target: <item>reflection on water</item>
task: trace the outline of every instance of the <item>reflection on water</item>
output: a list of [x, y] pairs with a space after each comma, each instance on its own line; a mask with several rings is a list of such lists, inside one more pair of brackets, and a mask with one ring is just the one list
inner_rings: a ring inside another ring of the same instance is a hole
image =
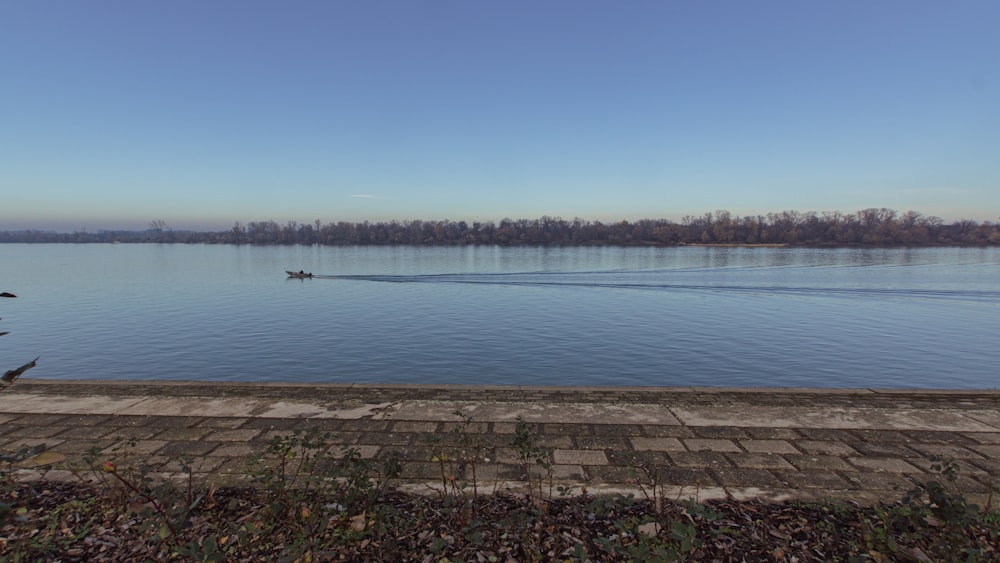
[[[667, 248], [335, 247], [247, 247], [184, 245], [0, 245], [4, 289], [20, 296], [2, 303], [4, 357], [43, 356], [31, 377], [80, 378], [603, 385], [693, 385], [996, 388], [996, 338], [1000, 324], [1000, 249], [806, 249], [694, 247]], [[312, 280], [286, 279], [283, 271], [303, 269], [318, 275]]]

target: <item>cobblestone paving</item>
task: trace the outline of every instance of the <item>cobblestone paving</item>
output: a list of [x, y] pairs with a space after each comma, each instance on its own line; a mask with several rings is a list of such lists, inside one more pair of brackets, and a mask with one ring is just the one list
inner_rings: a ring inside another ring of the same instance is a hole
[[[534, 482], [546, 475], [542, 466], [520, 464], [513, 442], [519, 417], [529, 424], [550, 465], [553, 485], [593, 491], [640, 491], [654, 482], [669, 496], [700, 499], [724, 497], [772, 499], [837, 497], [863, 502], [897, 499], [916, 483], [932, 479], [932, 456], [952, 457], [960, 467], [959, 486], [971, 498], [982, 501], [1000, 482], [1000, 392], [928, 392], [924, 391], [661, 388], [554, 388], [453, 386], [275, 385], [85, 381], [63, 382], [24, 379], [0, 394], [0, 451], [43, 444], [77, 462], [94, 446], [109, 455], [122, 438], [135, 439], [134, 454], [169, 470], [181, 456], [194, 458], [197, 476], [222, 484], [237, 482], [252, 455], [263, 451], [271, 438], [314, 427], [332, 433], [337, 447], [356, 448], [364, 458], [401, 458], [401, 487], [424, 492], [440, 484], [442, 456], [453, 462], [447, 472], [461, 482], [471, 482], [473, 466], [462, 452], [463, 435], [485, 445], [475, 467], [478, 490], [523, 490], [528, 470]], [[474, 421], [463, 428], [457, 410]], [[64, 470], [54, 470], [48, 477], [68, 477]], [[37, 474], [25, 467], [25, 478]]]

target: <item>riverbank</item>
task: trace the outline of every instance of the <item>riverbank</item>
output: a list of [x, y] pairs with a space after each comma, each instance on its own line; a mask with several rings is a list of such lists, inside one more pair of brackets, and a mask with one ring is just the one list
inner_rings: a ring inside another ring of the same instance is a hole
[[[336, 446], [354, 448], [364, 459], [398, 459], [403, 466], [397, 484], [404, 490], [424, 491], [440, 486], [440, 452], [455, 445], [460, 435], [473, 437], [484, 446], [477, 479], [494, 490], [523, 490], [525, 468], [514, 445], [519, 419], [528, 424], [536, 446], [544, 451], [555, 485], [598, 492], [636, 491], [636, 469], [655, 468], [659, 484], [669, 497], [708, 499], [758, 499], [769, 500], [843, 498], [865, 503], [898, 498], [901, 492], [930, 477], [932, 456], [952, 457], [960, 466], [959, 486], [971, 498], [985, 501], [990, 485], [1000, 482], [1000, 392], [803, 389], [655, 388], [574, 388], [507, 386], [325, 385], [81, 381], [22, 380], [0, 395], [0, 420], [6, 428], [1, 446], [6, 451], [43, 444], [77, 462], [94, 447], [108, 455], [120, 436], [135, 441], [132, 451], [168, 468], [171, 458], [193, 457], [196, 477], [217, 484], [234, 484], [243, 477], [250, 457], [265, 450], [270, 440], [313, 428], [330, 433]], [[471, 480], [469, 463], [451, 473], [459, 480]], [[48, 478], [61, 476], [59, 469], [48, 471]], [[21, 476], [30, 477], [33, 470], [24, 467]]]
[[77, 561], [186, 560], [428, 560], [428, 556], [453, 560], [773, 560], [825, 561], [867, 557], [879, 560], [993, 559], [998, 552], [998, 520], [992, 497], [1000, 466], [1000, 392], [686, 388], [588, 388], [390, 385], [305, 385], [25, 380], [0, 393], [4, 453], [46, 448], [50, 455], [38, 466], [29, 459], [13, 467], [0, 504], [17, 518], [0, 516], [0, 557]]

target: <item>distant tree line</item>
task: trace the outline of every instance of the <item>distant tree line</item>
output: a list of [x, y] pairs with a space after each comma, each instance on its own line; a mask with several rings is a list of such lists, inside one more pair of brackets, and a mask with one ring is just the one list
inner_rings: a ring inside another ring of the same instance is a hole
[[301, 224], [291, 222], [281, 225], [273, 221], [238, 223], [228, 230], [207, 232], [173, 231], [161, 220], [153, 221], [145, 231], [111, 231], [61, 233], [36, 230], [0, 231], [0, 242], [39, 243], [193, 243], [267, 245], [319, 244], [324, 245], [611, 245], [766, 244], [826, 246], [1000, 245], [1000, 222], [961, 220], [946, 225], [940, 218], [909, 211], [902, 214], [887, 208], [870, 208], [851, 213], [827, 212], [822, 213], [789, 211], [742, 217], [723, 210], [698, 216], [686, 216], [679, 222], [662, 219], [647, 219], [606, 223], [581, 219], [566, 220], [556, 217], [478, 222], [439, 220], [426, 221], [348, 222]]

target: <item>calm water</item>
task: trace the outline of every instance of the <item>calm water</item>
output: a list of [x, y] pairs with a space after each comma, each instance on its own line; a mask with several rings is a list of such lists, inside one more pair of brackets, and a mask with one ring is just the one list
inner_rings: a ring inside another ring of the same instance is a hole
[[[26, 377], [262, 381], [596, 385], [673, 385], [946, 388], [999, 388], [1000, 379], [1000, 249], [949, 249], [609, 248], [499, 248], [249, 247], [182, 245], [7, 245], [0, 245], [0, 289], [18, 294], [18, 299], [0, 301], [0, 330], [12, 332], [0, 339], [0, 368], [9, 369], [40, 354], [40, 365]], [[299, 268], [338, 279], [287, 280], [283, 270]]]

